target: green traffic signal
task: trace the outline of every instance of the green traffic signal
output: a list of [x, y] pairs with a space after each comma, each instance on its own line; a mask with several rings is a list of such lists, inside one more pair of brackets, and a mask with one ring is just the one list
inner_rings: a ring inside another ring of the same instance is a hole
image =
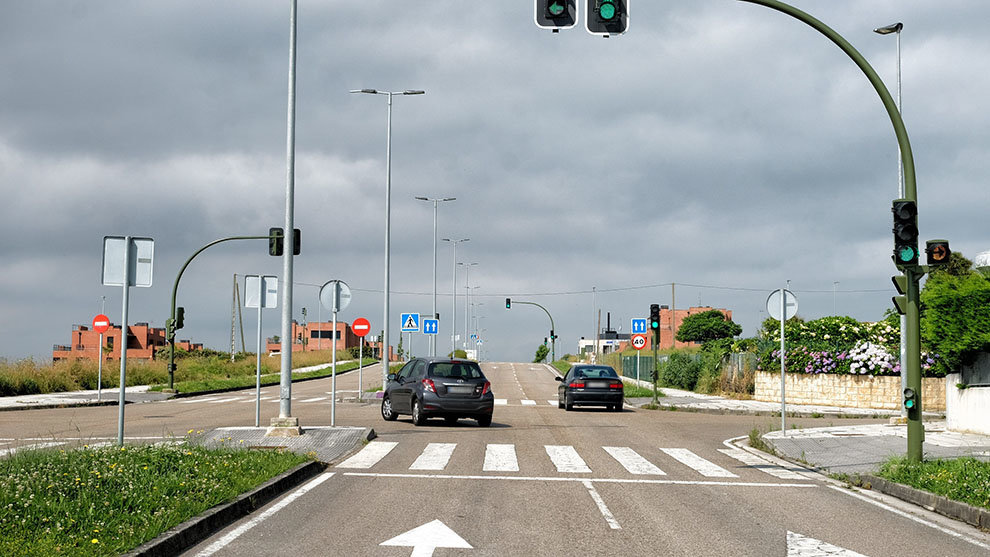
[[547, 6], [547, 13], [552, 17], [557, 17], [563, 14], [566, 8], [562, 0], [551, 0]]
[[599, 7], [599, 16], [602, 20], [609, 21], [615, 18], [616, 14], [616, 8], [614, 0], [601, 0], [601, 3]]
[[898, 253], [898, 260], [902, 263], [906, 264], [916, 260], [918, 256], [916, 250], [911, 246], [900, 246]]

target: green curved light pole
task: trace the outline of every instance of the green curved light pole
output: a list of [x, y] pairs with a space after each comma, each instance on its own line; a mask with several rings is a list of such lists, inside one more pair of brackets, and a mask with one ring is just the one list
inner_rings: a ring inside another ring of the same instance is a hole
[[[879, 76], [862, 55], [846, 40], [831, 28], [812, 16], [792, 6], [776, 0], [738, 0], [768, 7], [800, 20], [826, 36], [851, 58], [865, 74], [879, 95], [889, 115], [900, 148], [905, 182], [905, 199], [917, 202], [917, 191], [914, 161], [909, 138], [896, 102]], [[924, 273], [922, 266], [904, 267], [902, 271], [907, 279], [906, 336], [907, 353], [906, 366], [907, 387], [921, 394], [920, 332], [920, 297], [919, 282]], [[907, 459], [917, 462], [922, 459], [924, 434], [921, 401], [919, 396], [917, 411], [908, 413], [907, 436]]]
[[167, 336], [167, 340], [170, 346], [168, 367], [169, 381], [168, 390], [174, 390], [174, 372], [176, 367], [174, 363], [175, 347], [175, 330], [174, 326], [176, 311], [176, 300], [177, 290], [181, 277], [185, 270], [194, 258], [209, 247], [223, 242], [235, 240], [270, 239], [268, 235], [263, 236], [245, 236], [229, 237], [216, 240], [202, 247], [190, 256], [180, 270], [176, 277], [172, 291], [171, 302], [171, 311], [170, 316], [166, 322]]
[[[555, 330], [553, 319], [549, 311], [543, 306], [537, 303], [533, 302], [521, 301], [513, 300], [511, 304], [521, 304], [537, 306], [545, 312], [550, 320], [551, 328], [551, 336], [554, 336], [553, 333]], [[551, 362], [556, 361], [555, 354], [555, 339], [551, 337]]]

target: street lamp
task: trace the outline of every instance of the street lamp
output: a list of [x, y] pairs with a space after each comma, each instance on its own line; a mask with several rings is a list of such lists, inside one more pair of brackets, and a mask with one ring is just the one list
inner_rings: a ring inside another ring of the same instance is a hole
[[462, 262], [458, 262], [457, 265], [465, 266], [466, 280], [465, 287], [466, 291], [465, 298], [465, 314], [464, 337], [463, 343], [465, 350], [467, 349], [469, 318], [468, 310], [469, 306], [469, 295], [470, 291], [469, 280], [469, 275], [470, 267], [479, 265], [477, 262], [468, 263]]
[[453, 248], [452, 266], [453, 270], [452, 285], [452, 300], [451, 323], [451, 357], [454, 357], [454, 353], [456, 350], [455, 338], [456, 322], [456, 269], [457, 265], [456, 258], [456, 247], [458, 243], [470, 241], [470, 238], [458, 239], [443, 238], [442, 240], [446, 242], [450, 242]]
[[[433, 297], [432, 318], [437, 320], [437, 306], [436, 308], [437, 296], [436, 264], [437, 256], [437, 222], [438, 206], [440, 202], [448, 202], [457, 199], [453, 197], [441, 198], [429, 198], [421, 196], [416, 196], [415, 199], [428, 202], [432, 202], [434, 207], [433, 246]], [[436, 356], [436, 335], [430, 335], [430, 356]]]
[[391, 181], [391, 129], [392, 95], [420, 95], [426, 93], [421, 90], [408, 90], [395, 92], [389, 91], [379, 91], [375, 89], [350, 90], [350, 93], [359, 93], [381, 95], [387, 95], [387, 135], [386, 158], [386, 190], [385, 233], [385, 261], [384, 284], [383, 321], [382, 351], [383, 368], [382, 372], [383, 384], [387, 384], [387, 378], [389, 363], [389, 337], [390, 259], [390, 203]]

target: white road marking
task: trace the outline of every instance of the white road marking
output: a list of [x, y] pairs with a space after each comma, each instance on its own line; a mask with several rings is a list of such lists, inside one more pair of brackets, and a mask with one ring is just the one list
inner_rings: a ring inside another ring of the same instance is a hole
[[223, 403], [227, 402], [240, 401], [242, 397], [230, 397], [228, 398], [222, 398], [208, 401], [209, 403], [214, 404]]
[[327, 400], [330, 398], [328, 397], [315, 397], [317, 398], [312, 398], [298, 401], [301, 403], [309, 403], [322, 401]]
[[547, 453], [556, 467], [558, 472], [575, 473], [590, 473], [591, 471], [572, 446], [564, 446], [546, 445], [545, 449]]
[[507, 399], [496, 398], [495, 400], [494, 398], [494, 404], [497, 405], [507, 405]]
[[608, 509], [600, 495], [594, 487], [591, 481], [587, 481], [581, 482], [588, 490], [592, 498], [611, 529], [622, 529], [612, 513]]
[[215, 397], [209, 397], [207, 398], [195, 398], [177, 401], [180, 403], [183, 404], [191, 404], [195, 403], [210, 402], [218, 399]]
[[527, 399], [524, 399], [520, 402], [525, 406], [534, 406], [536, 405], [536, 401]]
[[18, 452], [54, 447], [64, 445], [66, 442], [42, 442], [33, 444], [10, 448], [0, 451], [0, 455], [5, 456], [10, 456]]
[[772, 464], [756, 455], [750, 453], [741, 449], [717, 449], [722, 453], [749, 466], [781, 479], [796, 480], [807, 479], [803, 475], [791, 470]]
[[787, 548], [787, 557], [817, 557], [821, 556], [828, 557], [866, 557], [865, 555], [818, 540], [788, 531], [786, 536]]
[[622, 484], [712, 486], [768, 488], [819, 488], [821, 485], [810, 483], [782, 483], [705, 480], [634, 479], [608, 478], [587, 478], [556, 476], [549, 477], [482, 475], [421, 474], [397, 473], [343, 472], [344, 476], [379, 478], [408, 479], [416, 478], [423, 479], [480, 480], [526, 481], [547, 482], [580, 482], [589, 481], [595, 483]]
[[559, 401], [560, 400], [554, 399], [548, 399], [547, 401], [549, 405], [553, 406], [558, 405]]
[[411, 470], [442, 470], [446, 467], [457, 443], [429, 443], [421, 454], [409, 468]]
[[241, 535], [287, 506], [306, 493], [321, 484], [328, 479], [335, 475], [332, 473], [324, 473], [301, 487], [274, 505], [257, 516], [224, 536], [199, 553], [198, 552], [197, 557], [208, 557], [219, 551], [231, 543]]
[[514, 444], [488, 444], [486, 450], [483, 471], [510, 471], [519, 472], [519, 467]]
[[666, 475], [666, 473], [640, 455], [630, 448], [626, 447], [603, 447], [603, 449], [619, 462], [628, 472], [638, 475]]
[[359, 452], [342, 462], [335, 467], [340, 468], [367, 469], [375, 465], [391, 451], [399, 443], [395, 442], [386, 442], [372, 441]]
[[734, 478], [738, 476], [699, 456], [687, 449], [677, 448], [661, 448], [660, 450], [682, 463], [690, 467], [706, 477], [729, 477]]

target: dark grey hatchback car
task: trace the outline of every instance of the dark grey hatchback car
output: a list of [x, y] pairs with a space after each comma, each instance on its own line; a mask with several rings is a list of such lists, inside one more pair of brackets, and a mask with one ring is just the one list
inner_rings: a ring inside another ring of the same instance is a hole
[[494, 401], [491, 385], [482, 372], [476, 361], [444, 358], [415, 358], [404, 365], [397, 374], [389, 374], [381, 406], [382, 417], [388, 421], [396, 420], [399, 414], [411, 415], [414, 425], [423, 425], [428, 418], [441, 417], [449, 424], [454, 424], [460, 418], [476, 419], [479, 426], [488, 427], [492, 421]]
[[561, 383], [558, 387], [558, 408], [564, 408], [569, 411], [576, 405], [592, 405], [605, 406], [612, 411], [621, 412], [624, 400], [624, 389], [623, 382], [611, 366], [578, 364], [573, 366], [563, 378], [559, 377], [554, 378]]

